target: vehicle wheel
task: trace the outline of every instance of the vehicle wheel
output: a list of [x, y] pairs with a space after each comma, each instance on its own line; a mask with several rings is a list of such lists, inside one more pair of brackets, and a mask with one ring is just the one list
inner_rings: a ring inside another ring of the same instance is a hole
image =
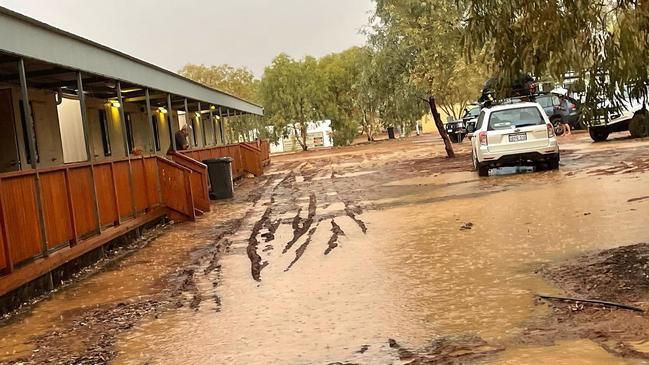
[[561, 160], [557, 157], [553, 158], [547, 163], [549, 171], [550, 170], [555, 170], [559, 169], [560, 161]]
[[643, 138], [649, 136], [649, 116], [645, 113], [636, 113], [632, 119], [629, 125], [629, 130], [633, 138]]
[[449, 139], [450, 139], [452, 143], [458, 143], [460, 142], [459, 138], [461, 137], [458, 134], [454, 133], [449, 133]]
[[482, 177], [486, 177], [489, 176], [489, 166], [479, 165], [478, 168], [478, 175]]
[[599, 128], [589, 128], [589, 133], [591, 138], [596, 142], [602, 142], [607, 140], [610, 133], [607, 130]]

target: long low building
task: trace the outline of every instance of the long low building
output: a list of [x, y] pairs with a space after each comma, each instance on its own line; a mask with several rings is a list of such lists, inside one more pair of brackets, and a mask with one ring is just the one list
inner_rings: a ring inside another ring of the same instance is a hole
[[[42, 286], [49, 290], [64, 278], [60, 268], [139, 228], [168, 216], [176, 220], [190, 220], [210, 209], [206, 166], [199, 162], [209, 158], [227, 156], [232, 157], [234, 177], [248, 173], [259, 175], [269, 160], [267, 142], [237, 143], [228, 140], [226, 129], [229, 118], [245, 115], [263, 116], [263, 107], [211, 88], [146, 62], [4, 8], [0, 7], [0, 175], [0, 313], [7, 310], [34, 288]], [[183, 123], [190, 127], [191, 150], [178, 152], [174, 136]]]

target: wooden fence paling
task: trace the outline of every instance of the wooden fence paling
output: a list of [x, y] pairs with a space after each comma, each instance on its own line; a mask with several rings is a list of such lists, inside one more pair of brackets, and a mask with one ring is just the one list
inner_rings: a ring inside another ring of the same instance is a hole
[[78, 234], [78, 230], [76, 221], [75, 214], [74, 206], [72, 196], [72, 190], [70, 181], [69, 170], [68, 168], [64, 169], [65, 173], [66, 188], [68, 195], [69, 215], [71, 223], [73, 235], [73, 239], [71, 240], [70, 245], [73, 246], [77, 244], [79, 239]]
[[11, 257], [10, 245], [8, 236], [7, 223], [4, 212], [4, 200], [2, 196], [2, 179], [0, 179], [0, 221], [1, 225], [0, 228], [2, 235], [3, 246], [4, 258], [4, 267], [6, 267], [8, 272], [9, 273], [13, 272], [13, 261]]
[[244, 144], [246, 143], [240, 145], [240, 153], [242, 154], [243, 166], [244, 170], [256, 176], [261, 176], [263, 173], [263, 168], [261, 156], [261, 151], [253, 144]]
[[[195, 219], [195, 213], [191, 188], [191, 184], [189, 174], [192, 174], [190, 170], [174, 162], [161, 158], [157, 158], [160, 177], [162, 197], [163, 201], [167, 207], [173, 214], [174, 219], [179, 218], [193, 220]], [[184, 196], [184, 199], [178, 199]], [[181, 217], [177, 217], [180, 213]]]
[[113, 162], [111, 160], [110, 164], [111, 170], [111, 175], [114, 194], [115, 207], [117, 214], [117, 221], [113, 223], [115, 224], [113, 225], [118, 225], [121, 223], [122, 219], [120, 213], [119, 206], [120, 208], [120, 201], [117, 189], [117, 185], [115, 171], [115, 167]]
[[182, 154], [176, 153], [172, 153], [171, 156], [174, 162], [190, 170], [191, 170], [190, 179], [193, 200], [195, 207], [204, 212], [210, 211], [210, 201], [208, 189], [208, 173], [206, 165]]

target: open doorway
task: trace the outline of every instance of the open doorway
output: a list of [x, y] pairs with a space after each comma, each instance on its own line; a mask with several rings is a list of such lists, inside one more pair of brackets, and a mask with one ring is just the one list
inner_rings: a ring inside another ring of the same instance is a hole
[[83, 124], [81, 114], [81, 108], [79, 100], [63, 98], [61, 103], [57, 108], [60, 127], [61, 139], [63, 150], [64, 163], [70, 163], [87, 161], [86, 143]]
[[0, 172], [5, 172], [16, 171], [20, 169], [20, 161], [16, 136], [15, 119], [14, 107], [12, 93], [12, 89], [2, 89], [0, 92], [0, 130], [3, 130], [0, 134]]

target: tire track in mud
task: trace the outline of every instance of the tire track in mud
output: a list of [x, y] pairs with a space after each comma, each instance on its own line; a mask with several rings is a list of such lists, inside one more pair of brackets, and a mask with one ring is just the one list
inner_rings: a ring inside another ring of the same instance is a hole
[[340, 226], [336, 223], [334, 219], [331, 220], [332, 230], [331, 228], [332, 235], [329, 240], [328, 243], [328, 248], [325, 250], [324, 255], [326, 256], [330, 254], [334, 249], [338, 247], [339, 243], [338, 244], [339, 236], [345, 236], [345, 233]]
[[301, 213], [301, 209], [298, 210], [297, 214], [293, 220], [292, 226], [294, 231], [293, 234], [293, 238], [288, 242], [283, 250], [283, 254], [286, 254], [300, 238], [304, 236], [309, 230], [313, 224], [316, 213], [317, 205], [317, 201], [315, 193], [311, 193], [309, 197], [309, 201], [308, 216], [303, 222], [300, 217]]
[[307, 239], [305, 241], [296, 251], [296, 256], [294, 259], [284, 271], [284, 272], [288, 272], [299, 260], [305, 252], [312, 240], [313, 235], [316, 231], [318, 227], [318, 225], [316, 225], [316, 226], [310, 229], [307, 235]]
[[368, 229], [365, 223], [360, 219], [356, 216], [363, 213], [363, 209], [359, 207], [348, 201], [344, 201], [346, 215], [356, 223], [364, 234], [366, 234]]
[[248, 241], [247, 252], [248, 257], [251, 263], [251, 275], [255, 281], [260, 282], [261, 280], [261, 272], [268, 264], [268, 262], [262, 262], [262, 258], [257, 251], [259, 244], [257, 237], [270, 220], [270, 217], [272, 213], [272, 205], [266, 209], [260, 220], [259, 219], [254, 225], [250, 237]]

